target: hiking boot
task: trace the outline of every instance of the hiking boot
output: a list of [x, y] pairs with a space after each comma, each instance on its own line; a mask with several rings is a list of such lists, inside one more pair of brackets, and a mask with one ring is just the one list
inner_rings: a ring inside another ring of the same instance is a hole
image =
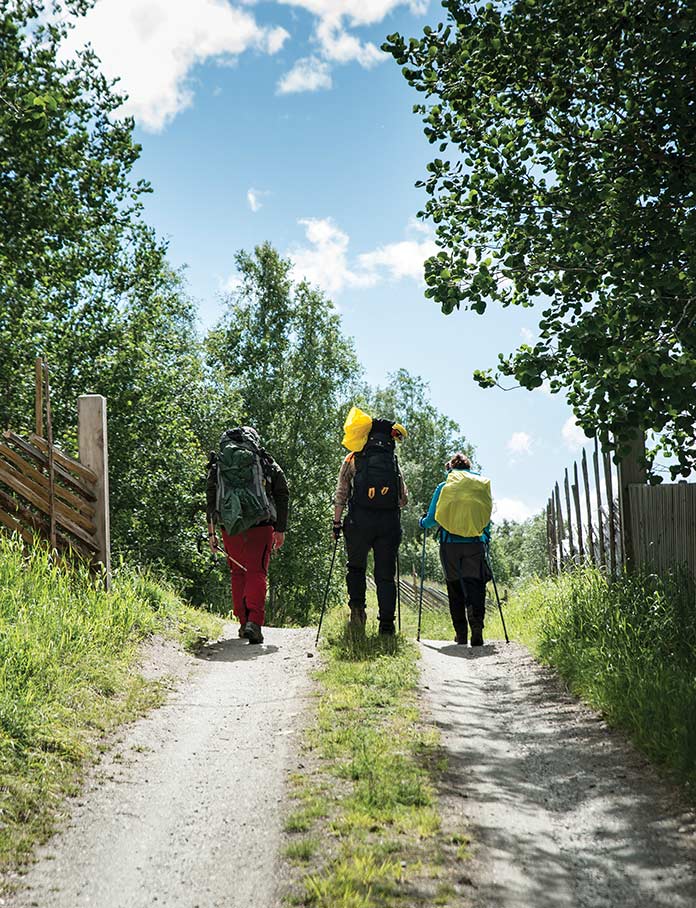
[[483, 646], [484, 642], [481, 628], [472, 628], [471, 635], [471, 646]]
[[244, 638], [245, 636], [245, 629], [246, 625], [245, 623], [241, 623], [238, 629], [238, 637], [240, 638]]
[[259, 625], [249, 620], [244, 627], [244, 636], [249, 642], [249, 644], [259, 644], [263, 643], [264, 639], [261, 628]]
[[366, 621], [366, 610], [364, 606], [350, 606], [350, 624], [353, 628], [360, 629], [364, 628]]
[[395, 625], [393, 621], [389, 622], [379, 622], [379, 636], [395, 636], [396, 632]]

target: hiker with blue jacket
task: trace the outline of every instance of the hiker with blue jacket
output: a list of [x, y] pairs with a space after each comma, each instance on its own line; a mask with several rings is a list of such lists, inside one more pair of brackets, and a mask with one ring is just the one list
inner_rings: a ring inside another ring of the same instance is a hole
[[207, 481], [207, 505], [208, 535], [211, 552], [220, 551], [216, 527], [221, 529], [222, 540], [230, 569], [233, 612], [239, 623], [239, 637], [246, 638], [250, 644], [262, 644], [268, 569], [271, 555], [283, 546], [287, 525], [289, 502], [289, 489], [284, 473], [271, 455], [262, 447], [258, 433], [252, 427], [244, 426], [228, 430], [221, 436], [219, 453], [211, 452]]
[[424, 530], [437, 527], [440, 544], [440, 557], [446, 580], [450, 611], [457, 644], [466, 645], [471, 630], [471, 646], [483, 646], [486, 585], [491, 576], [486, 556], [486, 548], [490, 539], [490, 525], [492, 502], [489, 480], [472, 471], [470, 458], [459, 451], [446, 463], [447, 479], [436, 487], [427, 513], [418, 521]]

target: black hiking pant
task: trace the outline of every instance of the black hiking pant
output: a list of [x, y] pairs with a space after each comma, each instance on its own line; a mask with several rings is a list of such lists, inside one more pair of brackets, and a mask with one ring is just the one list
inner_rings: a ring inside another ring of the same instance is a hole
[[374, 563], [374, 577], [376, 585], [380, 626], [393, 627], [396, 610], [396, 585], [395, 581], [397, 554], [401, 539], [400, 511], [385, 511], [351, 508], [344, 523], [344, 534], [348, 561], [346, 579], [350, 607], [364, 608], [366, 600], [366, 571], [369, 552], [373, 551]]
[[485, 558], [485, 549], [481, 542], [465, 543], [442, 542], [440, 548], [441, 561], [446, 578], [450, 612], [454, 629], [457, 636], [466, 639], [469, 631], [484, 630], [485, 606], [486, 584], [491, 577]]

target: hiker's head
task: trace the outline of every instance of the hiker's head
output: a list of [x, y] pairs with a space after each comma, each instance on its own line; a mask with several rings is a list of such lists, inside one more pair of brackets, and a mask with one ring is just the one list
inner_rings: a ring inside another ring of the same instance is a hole
[[455, 469], [465, 469], [467, 470], [471, 469], [471, 462], [469, 457], [465, 454], [461, 452], [457, 452], [451, 457], [445, 465], [445, 469], [449, 472]]
[[372, 419], [372, 426], [369, 433], [369, 437], [382, 436], [391, 439], [392, 442], [397, 441], [402, 441], [407, 435], [406, 429], [401, 425], [391, 420], [382, 418]]

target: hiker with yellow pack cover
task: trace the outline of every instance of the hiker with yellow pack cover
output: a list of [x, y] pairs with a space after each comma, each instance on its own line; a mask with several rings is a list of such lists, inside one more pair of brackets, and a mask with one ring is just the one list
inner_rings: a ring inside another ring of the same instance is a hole
[[489, 480], [472, 470], [470, 459], [459, 451], [446, 463], [447, 479], [436, 488], [426, 515], [419, 520], [423, 529], [438, 527], [441, 561], [447, 584], [448, 596], [456, 643], [466, 645], [470, 628], [472, 646], [483, 646], [486, 585], [491, 576], [486, 557], [486, 546], [490, 539], [490, 523], [492, 512], [492, 498]]
[[366, 621], [366, 571], [370, 550], [374, 560], [374, 574], [378, 604], [379, 634], [386, 636], [394, 636], [397, 595], [396, 576], [398, 554], [401, 538], [400, 510], [407, 504], [408, 495], [396, 454], [396, 443], [407, 436], [406, 428], [389, 419], [374, 419], [356, 407], [352, 407], [345, 422], [343, 444], [350, 452], [343, 461], [339, 474], [334, 501], [333, 535], [337, 543], [342, 533], [345, 539], [347, 562], [346, 580], [352, 626], [362, 628]]

